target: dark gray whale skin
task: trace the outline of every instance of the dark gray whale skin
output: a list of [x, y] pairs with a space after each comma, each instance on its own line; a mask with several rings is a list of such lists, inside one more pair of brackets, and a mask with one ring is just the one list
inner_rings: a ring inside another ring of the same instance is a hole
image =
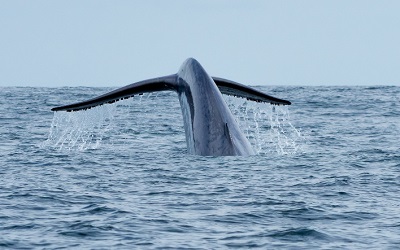
[[206, 156], [219, 156], [252, 155], [255, 153], [250, 143], [240, 129], [236, 121], [224, 100], [222, 94], [232, 95], [254, 101], [270, 103], [276, 105], [290, 105], [290, 102], [267, 95], [259, 91], [249, 87], [226, 79], [214, 77], [210, 77], [198, 61], [192, 58], [188, 58], [182, 65], [177, 74], [146, 80], [131, 84], [89, 100], [69, 105], [57, 107], [52, 109], [54, 111], [75, 111], [84, 110], [107, 103], [111, 103], [134, 96], [134, 95], [157, 91], [164, 91], [168, 90], [177, 92], [180, 102], [183, 116], [188, 152], [192, 154]]

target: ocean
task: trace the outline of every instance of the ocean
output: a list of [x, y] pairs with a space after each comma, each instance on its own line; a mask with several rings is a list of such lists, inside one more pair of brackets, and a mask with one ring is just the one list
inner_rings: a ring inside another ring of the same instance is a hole
[[271, 95], [292, 101], [292, 106], [274, 106], [232, 97], [225, 98], [258, 155], [247, 157], [201, 157], [187, 154], [182, 116], [177, 95], [171, 92], [153, 93], [79, 112], [52, 112], [50, 108], [91, 98], [113, 89], [82, 87], [45, 88], [23, 87], [0, 87], [0, 249], [288, 249], [400, 249], [400, 87], [388, 86], [355, 87], [341, 86], [263, 86], [257, 88]]

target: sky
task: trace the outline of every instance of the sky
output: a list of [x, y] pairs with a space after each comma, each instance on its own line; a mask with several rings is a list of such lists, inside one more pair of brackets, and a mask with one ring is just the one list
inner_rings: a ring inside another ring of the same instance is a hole
[[400, 1], [396, 0], [302, 0], [189, 0], [148, 0], [144, 1], [126, 0], [70, 0], [66, 1], [42, 0], [0, 0], [0, 86], [38, 86], [49, 87], [72, 86], [122, 86], [145, 79], [176, 73], [184, 60], [189, 57], [197, 58], [210, 75], [225, 78], [249, 85], [395, 85], [400, 86]]

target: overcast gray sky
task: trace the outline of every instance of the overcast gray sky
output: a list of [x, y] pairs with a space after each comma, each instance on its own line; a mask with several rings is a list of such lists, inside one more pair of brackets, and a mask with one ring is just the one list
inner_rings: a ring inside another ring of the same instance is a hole
[[148, 0], [144, 1], [122, 0], [110, 1], [99, 0], [37, 1], [0, 0], [0, 86], [120, 86], [144, 79], [175, 73], [186, 58], [195, 57], [211, 75], [223, 77], [250, 85], [400, 85], [400, 0], [378, 0], [374, 1], [360, 0], [302, 0], [275, 0]]

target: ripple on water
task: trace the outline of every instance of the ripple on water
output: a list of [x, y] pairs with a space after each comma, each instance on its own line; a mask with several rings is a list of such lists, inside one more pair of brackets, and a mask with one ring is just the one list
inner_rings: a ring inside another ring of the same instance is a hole
[[[382, 249], [397, 249], [399, 242], [399, 204], [400, 166], [398, 105], [394, 100], [400, 100], [400, 89], [396, 87], [282, 87], [263, 88], [269, 93], [277, 91], [296, 97], [291, 107], [285, 108], [253, 105], [245, 100], [234, 100], [230, 104], [238, 114], [241, 126], [260, 154], [250, 157], [202, 157], [187, 155], [181, 110], [176, 96], [166, 93], [132, 102], [124, 106], [105, 106], [101, 109], [77, 114], [84, 121], [80, 124], [75, 114], [56, 113], [57, 127], [50, 127], [54, 115], [49, 109], [68, 100], [82, 100], [103, 93], [107, 89], [79, 88], [45, 89], [41, 88], [6, 88], [0, 90], [0, 208], [0, 248], [27, 249], [197, 249], [259, 248], [264, 249]], [[90, 137], [91, 132], [96, 132], [98, 136]]]

